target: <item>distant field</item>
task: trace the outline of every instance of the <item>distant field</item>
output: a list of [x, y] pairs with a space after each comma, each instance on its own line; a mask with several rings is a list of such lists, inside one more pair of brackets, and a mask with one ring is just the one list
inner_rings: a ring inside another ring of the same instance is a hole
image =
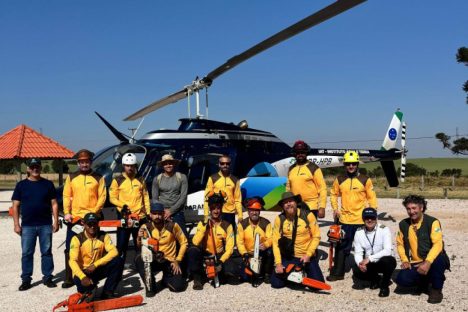
[[[468, 176], [468, 157], [460, 157], [458, 158], [427, 158], [411, 159], [407, 159], [407, 163], [413, 163], [419, 166], [425, 168], [429, 172], [433, 172], [437, 170], [441, 172], [445, 169], [450, 169], [454, 168], [458, 169], [462, 169], [462, 175]], [[362, 165], [360, 166], [369, 170], [372, 170], [378, 166], [380, 166], [380, 162], [375, 162]], [[400, 160], [394, 162], [396, 168], [400, 167]]]

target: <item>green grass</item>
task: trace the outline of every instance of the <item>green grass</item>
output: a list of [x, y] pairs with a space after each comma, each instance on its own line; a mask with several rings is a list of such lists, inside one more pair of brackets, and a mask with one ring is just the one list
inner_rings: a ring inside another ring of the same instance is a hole
[[[462, 175], [468, 176], [468, 157], [458, 157], [456, 158], [427, 158], [407, 159], [407, 163], [413, 163], [419, 166], [425, 168], [429, 172], [433, 172], [437, 170], [441, 172], [445, 169], [451, 169], [453, 168], [458, 169], [462, 169]], [[368, 170], [372, 170], [377, 167], [380, 166], [380, 162], [374, 162], [361, 165], [360, 167], [365, 168]], [[396, 168], [400, 167], [400, 160], [394, 162]]]

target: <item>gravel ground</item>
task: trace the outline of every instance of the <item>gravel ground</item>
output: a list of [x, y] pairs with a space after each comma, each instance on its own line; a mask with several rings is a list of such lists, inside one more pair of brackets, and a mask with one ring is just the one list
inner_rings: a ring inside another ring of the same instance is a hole
[[[468, 200], [429, 200], [428, 213], [440, 219], [442, 224], [446, 249], [452, 260], [452, 272], [446, 272], [447, 279], [444, 289], [444, 301], [438, 305], [431, 305], [426, 302], [428, 296], [398, 295], [393, 292], [395, 285], [391, 286], [390, 297], [382, 299], [377, 296], [378, 290], [364, 290], [358, 291], [351, 288], [352, 283], [351, 274], [347, 272], [345, 280], [332, 283], [333, 288], [330, 292], [317, 293], [308, 291], [301, 288], [276, 290], [267, 285], [263, 284], [253, 289], [249, 283], [236, 286], [221, 286], [217, 290], [206, 284], [203, 291], [193, 291], [191, 282], [186, 292], [174, 294], [164, 288], [153, 298], [145, 299], [145, 305], [129, 309], [131, 311], [145, 311], [167, 309], [171, 311], [236, 311], [240, 310], [261, 311], [272, 309], [280, 311], [303, 311], [307, 310], [324, 311], [398, 311], [407, 310], [448, 311], [468, 311], [468, 293], [467, 289], [468, 277], [464, 260], [468, 258], [468, 254], [465, 249], [463, 236], [467, 235], [468, 226], [464, 222], [468, 214]], [[21, 256], [20, 239], [13, 231], [13, 223], [11, 218], [0, 218], [0, 234], [3, 238], [0, 257], [0, 288], [2, 292], [0, 303], [3, 311], [50, 311], [55, 304], [74, 292], [74, 288], [65, 290], [60, 288], [63, 277], [64, 259], [63, 254], [64, 246], [59, 247], [65, 237], [65, 230], [61, 230], [53, 237], [53, 249], [56, 268], [55, 272], [59, 287], [50, 290], [41, 284], [40, 262], [39, 249], [35, 255], [35, 269], [33, 277], [33, 288], [25, 292], [19, 292], [21, 266], [20, 261]], [[390, 227], [394, 236], [397, 229], [397, 223], [407, 214], [401, 205], [401, 200], [391, 199], [379, 199], [381, 222]], [[138, 275], [134, 271], [126, 270], [122, 281], [118, 289], [119, 294], [144, 294], [143, 287]], [[330, 220], [331, 210], [327, 210], [327, 218], [321, 222], [322, 243], [325, 239]], [[322, 259], [320, 263], [323, 273], [327, 276], [328, 259]], [[325, 258], [329, 248], [324, 244], [320, 245], [321, 255]], [[277, 213], [264, 212], [263, 216], [273, 219]]]

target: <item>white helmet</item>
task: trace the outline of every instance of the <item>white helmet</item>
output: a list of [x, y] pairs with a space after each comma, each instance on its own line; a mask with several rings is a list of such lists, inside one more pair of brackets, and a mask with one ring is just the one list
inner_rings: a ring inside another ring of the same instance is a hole
[[126, 153], [122, 158], [122, 164], [125, 165], [136, 165], [137, 163], [137, 159], [135, 154], [131, 153]]

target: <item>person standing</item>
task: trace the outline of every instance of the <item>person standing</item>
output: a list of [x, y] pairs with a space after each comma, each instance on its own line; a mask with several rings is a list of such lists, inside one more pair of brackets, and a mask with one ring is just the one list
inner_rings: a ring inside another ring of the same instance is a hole
[[210, 176], [205, 189], [205, 198], [204, 209], [205, 219], [208, 219], [209, 212], [208, 195], [212, 193], [218, 193], [221, 191], [225, 193], [227, 198], [222, 208], [222, 214], [221, 218], [233, 226], [234, 233], [236, 230], [236, 222], [235, 218], [237, 213], [238, 221], [242, 220], [243, 215], [242, 206], [242, 196], [240, 188], [240, 182], [238, 178], [231, 174], [231, 157], [224, 155], [219, 158], [219, 165], [220, 171]]
[[[341, 242], [337, 244], [334, 260], [334, 265], [327, 279], [329, 281], [344, 280], [346, 257], [350, 255], [355, 233], [357, 229], [363, 226], [362, 211], [367, 207], [372, 207], [377, 209], [377, 201], [372, 182], [368, 176], [359, 173], [359, 154], [355, 151], [349, 151], [344, 154], [343, 162], [345, 170], [345, 174], [337, 177], [334, 181], [330, 194], [330, 198], [333, 211], [334, 220], [338, 220], [345, 235]], [[341, 208], [338, 206], [338, 197], [341, 197]]]
[[91, 167], [94, 154], [90, 150], [83, 149], [77, 152], [76, 157], [78, 164], [78, 171], [69, 175], [65, 181], [63, 191], [63, 201], [64, 219], [67, 224], [67, 229], [65, 255], [65, 280], [61, 288], [68, 288], [73, 286], [72, 272], [69, 265], [69, 255], [71, 238], [77, 234], [72, 231], [73, 218], [78, 217], [82, 219], [86, 214], [91, 212], [101, 217], [101, 212], [106, 200], [106, 187], [104, 178], [99, 174], [93, 171]]
[[439, 220], [425, 213], [427, 208], [427, 203], [424, 197], [416, 195], [408, 195], [403, 202], [409, 217], [403, 220], [399, 224], [399, 231], [397, 235], [397, 248], [401, 261], [401, 269], [396, 279], [397, 286], [410, 287], [417, 286], [422, 293], [429, 289], [428, 302], [433, 304], [442, 302], [443, 296], [442, 290], [444, 285], [445, 277], [445, 270], [450, 270], [450, 261], [444, 249], [444, 245], [442, 233], [441, 225]]
[[290, 191], [296, 195], [300, 195], [303, 201], [312, 212], [316, 218], [325, 218], [325, 212], [327, 193], [327, 188], [321, 169], [315, 164], [307, 160], [307, 155], [311, 148], [303, 141], [300, 140], [295, 142], [292, 149], [296, 162], [289, 168], [287, 184], [286, 185], [286, 191]]
[[[40, 250], [41, 254], [41, 266], [43, 277], [42, 281], [45, 286], [52, 288], [57, 286], [53, 279], [54, 264], [52, 250], [52, 233], [57, 232], [59, 228], [58, 219], [58, 207], [55, 188], [52, 182], [46, 179], [41, 177], [41, 160], [32, 158], [28, 165], [28, 178], [19, 182], [16, 186], [12, 195], [14, 227], [14, 232], [21, 236], [22, 258], [22, 272], [21, 276], [22, 282], [19, 288], [20, 292], [30, 289], [32, 279], [34, 254], [37, 239], [39, 239]], [[21, 216], [21, 225], [20, 222], [20, 214]]]
[[138, 226], [133, 226], [132, 220], [128, 221], [127, 227], [121, 227], [117, 229], [117, 248], [121, 257], [125, 260], [130, 236], [132, 236], [135, 248], [139, 229], [142, 224], [146, 223], [147, 217], [150, 211], [150, 204], [149, 195], [147, 190], [145, 181], [141, 177], [137, 176], [138, 168], [136, 155], [132, 153], [126, 153], [122, 158], [122, 164], [124, 171], [121, 175], [113, 179], [109, 191], [110, 202], [117, 207], [119, 220], [130, 214], [137, 214], [139, 218]]
[[187, 199], [188, 184], [186, 175], [176, 171], [176, 167], [180, 162], [180, 160], [174, 159], [172, 155], [168, 154], [162, 156], [162, 160], [158, 162], [158, 166], [163, 168], [163, 172], [154, 178], [152, 185], [152, 203], [159, 202], [165, 207], [164, 214], [164, 220], [171, 220], [179, 225], [187, 238], [188, 238], [184, 213], [184, 209], [186, 205]]
[[[379, 297], [385, 297], [389, 296], [389, 288], [390, 280], [396, 266], [396, 261], [392, 254], [392, 241], [390, 229], [384, 225], [377, 223], [377, 211], [370, 207], [363, 210], [362, 216], [365, 226], [357, 230], [354, 239], [354, 255], [353, 274], [356, 280], [352, 288], [359, 290], [365, 288], [362, 280], [370, 281], [370, 289], [375, 289], [380, 288]], [[383, 273], [381, 280], [378, 273]]]

